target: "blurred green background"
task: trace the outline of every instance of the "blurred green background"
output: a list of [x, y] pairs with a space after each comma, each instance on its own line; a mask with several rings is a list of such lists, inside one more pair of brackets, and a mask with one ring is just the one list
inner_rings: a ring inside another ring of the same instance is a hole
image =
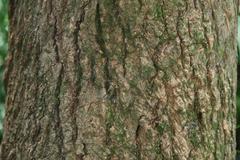
[[[8, 31], [8, 24], [7, 7], [7, 0], [0, 0], [0, 79], [2, 80], [3, 78], [4, 60], [6, 56], [7, 52], [8, 45], [7, 42], [8, 35], [7, 37]], [[4, 104], [5, 94], [3, 84], [1, 80], [0, 87], [0, 142], [2, 138], [3, 129], [2, 122], [3, 122], [4, 110]]]
[[[7, 44], [8, 34], [8, 19], [7, 10], [8, 12], [7, 6], [8, 0], [0, 0], [0, 79], [2, 80], [3, 78], [4, 60], [6, 56], [8, 48], [8, 42]], [[4, 115], [4, 111], [5, 95], [4, 89], [2, 81], [1, 81], [0, 82], [0, 143], [2, 139], [3, 128], [2, 124]], [[237, 131], [237, 141], [240, 141], [239, 138], [240, 140], [240, 85], [238, 85], [237, 100], [237, 129], [239, 132]], [[240, 31], [240, 15], [238, 18], [238, 30]], [[240, 52], [240, 48], [238, 48], [238, 62], [240, 62]], [[238, 34], [238, 46], [240, 46], [240, 33], [239, 31]], [[240, 74], [238, 74], [238, 84], [240, 81]], [[240, 63], [238, 65], [238, 73], [240, 70]]]

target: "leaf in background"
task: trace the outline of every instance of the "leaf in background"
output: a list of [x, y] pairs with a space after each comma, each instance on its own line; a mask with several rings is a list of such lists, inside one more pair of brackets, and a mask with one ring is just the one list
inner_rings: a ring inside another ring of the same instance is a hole
[[7, 7], [8, 1], [6, 0], [0, 0], [0, 80], [1, 78], [0, 85], [0, 142], [1, 142], [3, 131], [3, 126], [2, 124], [5, 111], [4, 108], [5, 94], [3, 85], [2, 81], [3, 77], [2, 78], [4, 69], [3, 64], [5, 58], [7, 54], [8, 47], [7, 43], [8, 35], [8, 22]]

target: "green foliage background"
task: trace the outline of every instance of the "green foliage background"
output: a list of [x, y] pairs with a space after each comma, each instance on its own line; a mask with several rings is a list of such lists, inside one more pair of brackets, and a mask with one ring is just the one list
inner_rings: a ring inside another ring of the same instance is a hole
[[5, 58], [7, 53], [8, 46], [7, 42], [8, 34], [8, 23], [7, 4], [8, 4], [7, 0], [0, 0], [0, 77], [1, 81], [0, 86], [0, 142], [2, 138], [3, 129], [3, 125], [2, 125], [4, 114], [4, 104], [5, 94], [3, 85], [2, 81], [3, 77], [4, 61]]

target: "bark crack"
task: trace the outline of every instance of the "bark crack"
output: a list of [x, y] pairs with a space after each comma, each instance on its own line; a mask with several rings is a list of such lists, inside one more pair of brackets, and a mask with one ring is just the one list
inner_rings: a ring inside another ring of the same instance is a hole
[[143, 4], [142, 0], [138, 0], [139, 6], [139, 10], [141, 10], [143, 5]]
[[96, 41], [99, 46], [101, 51], [103, 52], [103, 56], [105, 60], [104, 68], [105, 76], [105, 84], [104, 84], [107, 95], [108, 94], [110, 93], [110, 89], [112, 78], [110, 72], [110, 55], [109, 55], [110, 53], [107, 48], [105, 43], [103, 31], [101, 19], [100, 6], [99, 1], [96, 6], [95, 24], [96, 30]]
[[60, 155], [62, 160], [65, 160], [65, 156], [63, 150], [64, 142], [64, 138], [63, 129], [61, 125], [60, 110], [59, 106], [60, 108], [61, 99], [60, 101], [61, 88], [63, 79], [63, 75], [64, 71], [63, 68], [63, 64], [58, 64], [60, 68], [59, 68], [56, 86], [54, 94], [54, 98], [56, 98], [53, 108], [54, 123], [54, 125], [56, 133], [56, 137], [58, 144], [59, 155]]
[[177, 22], [176, 26], [177, 34], [178, 37], [180, 42], [179, 41], [180, 45], [180, 48], [181, 62], [183, 68], [185, 68], [184, 57], [184, 40], [182, 36], [181, 35], [180, 30], [179, 26], [180, 28], [180, 24], [182, 16], [181, 12], [183, 12], [179, 10], [178, 13]]
[[[128, 24], [127, 22], [127, 26], [126, 24], [125, 26], [120, 13], [122, 12], [120, 6], [119, 7], [119, 2], [120, 1], [116, 2], [117, 1], [113, 2], [113, 6], [112, 9], [114, 12], [114, 14], [116, 18], [118, 26], [121, 28], [122, 44], [122, 49], [123, 55], [122, 59], [123, 75], [125, 77], [127, 69], [126, 68], [126, 61], [128, 53], [127, 44], [128, 33], [126, 32], [130, 32], [129, 22]], [[140, 8], [142, 7], [142, 2], [143, 1], [139, 0]], [[128, 29], [127, 27], [128, 25]]]
[[83, 153], [82, 153], [78, 155], [76, 155], [76, 159], [79, 160], [84, 160], [84, 158], [87, 154], [88, 156], [87, 149], [87, 144], [86, 143], [82, 143], [83, 147]]
[[58, 23], [57, 17], [54, 13], [54, 10], [53, 3], [51, 0], [49, 4], [50, 6], [50, 15], [54, 16], [53, 17], [54, 24], [53, 25], [53, 32], [52, 36], [53, 44], [53, 48], [56, 55], [55, 54], [55, 58], [56, 62], [59, 62], [59, 50], [57, 42], [58, 34], [58, 27], [57, 29]]
[[84, 20], [85, 12], [84, 8], [82, 12], [81, 12], [79, 20], [76, 21], [75, 25], [75, 29], [73, 33], [74, 40], [75, 52], [74, 62], [76, 69], [75, 73], [76, 77], [74, 84], [74, 88], [73, 97], [75, 97], [72, 103], [71, 107], [72, 121], [72, 125], [73, 133], [72, 138], [74, 147], [76, 147], [76, 144], [75, 144], [78, 137], [78, 133], [77, 114], [77, 107], [79, 103], [79, 99], [78, 99], [81, 89], [82, 72], [82, 67], [80, 62], [81, 60], [81, 49], [79, 44], [79, 40], [80, 28], [81, 24]]
[[141, 123], [142, 119], [143, 121], [144, 116], [142, 114], [139, 118], [137, 128], [135, 134], [136, 151], [136, 158], [139, 160], [143, 159], [141, 157], [142, 146], [141, 143], [141, 139], [140, 135], [142, 131], [143, 128], [141, 127], [143, 127]]
[[77, 55], [78, 56], [76, 60], [79, 60], [80, 59], [80, 55], [81, 51], [80, 47], [78, 43], [79, 43], [79, 38], [78, 38], [80, 30], [80, 26], [81, 24], [84, 20], [85, 15], [85, 11], [83, 10], [80, 16], [80, 19], [76, 21], [75, 28], [73, 35], [74, 35], [74, 39], [75, 51]]
[[54, 24], [53, 37], [52, 36], [53, 40], [53, 45], [55, 53], [56, 54], [55, 57], [56, 62], [59, 62], [59, 51], [57, 41], [58, 31], [57, 26], [58, 20], [57, 22], [57, 18], [54, 14], [54, 22], [55, 20]]

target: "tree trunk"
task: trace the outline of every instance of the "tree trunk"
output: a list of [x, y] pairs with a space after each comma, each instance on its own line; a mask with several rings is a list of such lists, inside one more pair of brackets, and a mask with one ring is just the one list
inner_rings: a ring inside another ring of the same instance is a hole
[[11, 0], [9, 11], [10, 17], [9, 52], [5, 80], [7, 93], [6, 106], [6, 113], [1, 154], [2, 160], [178, 160], [233, 160], [235, 156], [235, 116], [236, 110], [235, 100], [236, 84], [236, 39], [237, 5], [235, 0], [226, 1], [222, 0], [163, 0], [159, 1], [151, 0], [39, 0], [27, 1]]

